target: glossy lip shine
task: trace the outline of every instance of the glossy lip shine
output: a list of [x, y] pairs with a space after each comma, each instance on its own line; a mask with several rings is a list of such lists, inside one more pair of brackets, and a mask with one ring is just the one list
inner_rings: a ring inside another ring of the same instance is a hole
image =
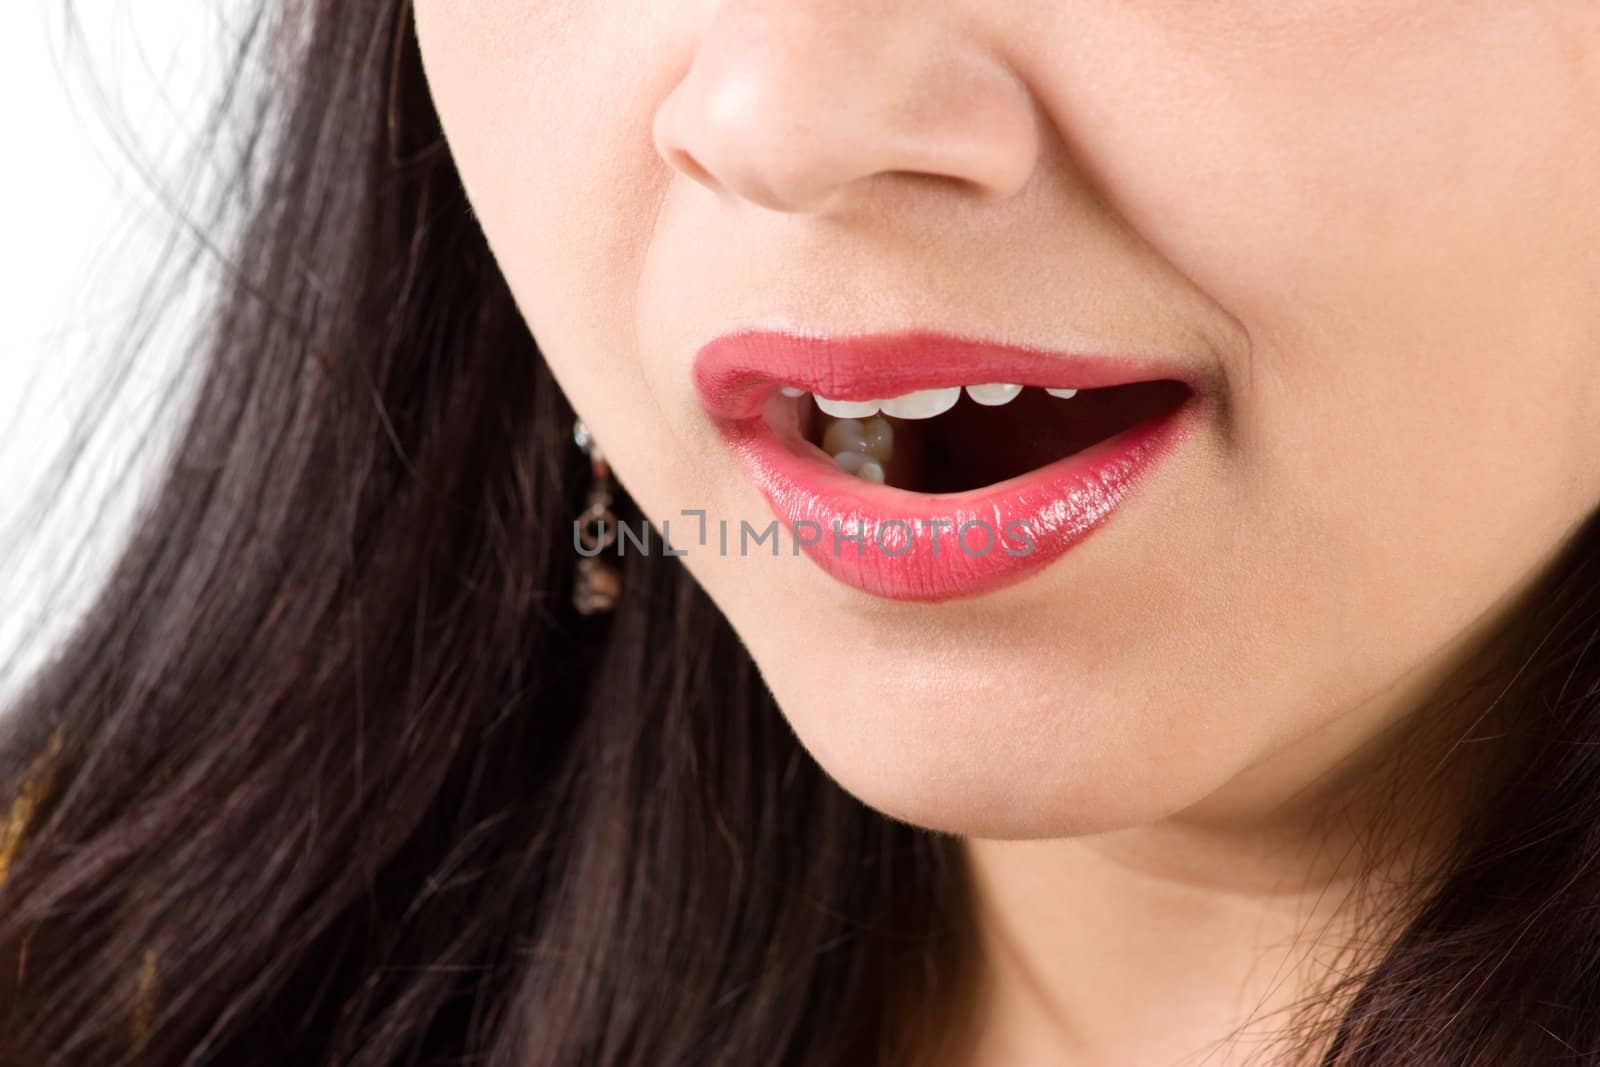
[[[748, 330], [719, 336], [700, 349], [693, 366], [694, 383], [704, 406], [777, 516], [799, 537], [811, 559], [836, 579], [870, 594], [896, 600], [930, 602], [981, 594], [1023, 579], [1047, 565], [1100, 526], [1147, 471], [1166, 455], [1196, 420], [1206, 394], [1190, 369], [1136, 357], [1054, 352], [925, 332], [821, 338], [774, 331]], [[996, 484], [961, 493], [923, 494], [867, 482], [839, 470], [826, 453], [802, 438], [796, 405], [813, 402], [779, 397], [786, 384], [841, 401], [885, 398], [923, 389], [997, 381], [1052, 388], [1090, 389], [1156, 379], [1175, 379], [1190, 386], [1190, 398], [1170, 410], [1064, 459]]]

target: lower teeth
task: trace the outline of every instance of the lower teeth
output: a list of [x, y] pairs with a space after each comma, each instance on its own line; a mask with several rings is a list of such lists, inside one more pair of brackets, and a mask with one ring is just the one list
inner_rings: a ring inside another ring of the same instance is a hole
[[828, 426], [823, 438], [823, 447], [841, 470], [867, 481], [883, 485], [885, 478], [885, 467], [894, 457], [894, 429], [883, 416], [873, 416], [866, 419], [837, 419]]
[[845, 451], [834, 456], [835, 463], [842, 470], [863, 480], [879, 484], [885, 483], [885, 472], [880, 462], [865, 454], [853, 451]]

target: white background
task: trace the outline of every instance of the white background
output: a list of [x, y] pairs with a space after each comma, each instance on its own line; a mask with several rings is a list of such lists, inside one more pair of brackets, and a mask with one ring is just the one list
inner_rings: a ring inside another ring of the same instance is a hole
[[[0, 701], [81, 609], [102, 565], [124, 533], [126, 513], [141, 486], [118, 481], [114, 473], [135, 454], [140, 418], [154, 410], [153, 400], [170, 393], [181, 341], [169, 337], [146, 352], [117, 392], [87, 459], [88, 477], [63, 484], [49, 469], [83, 419], [88, 402], [117, 372], [116, 345], [145, 278], [176, 231], [172, 211], [163, 205], [163, 184], [177, 179], [178, 157], [197, 129], [226, 60], [224, 3], [214, 0], [75, 0], [2, 0], [0, 7], [0, 268]], [[77, 31], [67, 31], [69, 7]]]

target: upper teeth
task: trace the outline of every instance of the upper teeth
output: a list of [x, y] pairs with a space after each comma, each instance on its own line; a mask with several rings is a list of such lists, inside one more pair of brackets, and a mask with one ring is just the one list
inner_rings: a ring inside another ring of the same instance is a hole
[[941, 389], [921, 390], [880, 401], [881, 411], [886, 415], [904, 419], [925, 419], [934, 417], [947, 411], [957, 403], [961, 395], [961, 388], [957, 386]]
[[835, 418], [848, 419], [866, 418], [879, 413], [880, 401], [849, 401], [835, 400], [816, 395], [815, 399], [818, 406], [823, 412]]
[[1020, 394], [1023, 386], [1006, 383], [992, 383], [987, 384], [967, 386], [967, 394], [972, 400], [981, 405], [988, 406], [1000, 406], [1006, 404]]
[[[903, 419], [929, 419], [950, 410], [959, 400], [963, 387], [952, 387], [920, 390], [889, 398], [856, 401], [832, 399], [818, 394], [813, 396], [817, 405], [823, 413], [838, 419], [864, 419], [880, 413]], [[970, 399], [983, 406], [1002, 406], [1022, 393], [1023, 385], [1008, 383], [986, 383], [965, 386], [965, 390]], [[1068, 400], [1077, 394], [1078, 389], [1050, 388], [1045, 390], [1051, 396]], [[804, 391], [792, 386], [786, 386], [781, 389], [785, 396], [796, 397], [804, 395]]]

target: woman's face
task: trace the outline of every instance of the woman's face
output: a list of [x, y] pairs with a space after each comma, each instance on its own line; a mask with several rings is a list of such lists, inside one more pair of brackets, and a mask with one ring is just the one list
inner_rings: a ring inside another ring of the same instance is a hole
[[[1408, 712], [1600, 499], [1600, 7], [1563, 0], [1235, 0], [1213, 3], [1107, 0], [415, 0], [416, 19], [432, 90], [471, 200], [536, 339], [624, 485], [736, 627], [801, 740], [830, 774], [872, 806], [927, 826], [984, 836], [1059, 835], [1120, 827], [1183, 811], [1225, 813], [1278, 799]], [[1029, 518], [1042, 558], [965, 563], [895, 557], [844, 540], [845, 563], [767, 543], [740, 552], [740, 524], [848, 514], [878, 524], [908, 513]], [[783, 383], [847, 400], [994, 381], [1084, 388], [1070, 400], [1030, 390], [1007, 408], [967, 400], [937, 419], [839, 422], [774, 391]], [[1038, 451], [1116, 423], [1113, 384], [1156, 377], [1186, 382], [1177, 407], [1069, 460]], [[850, 349], [848, 338], [914, 330], [1048, 350], [1031, 364], [1009, 351], [887, 342]], [[749, 327], [846, 340], [843, 347], [748, 347], [700, 357], [708, 341]], [[885, 475], [834, 473], [827, 454], [873, 458], [884, 425], [902, 446]]]

